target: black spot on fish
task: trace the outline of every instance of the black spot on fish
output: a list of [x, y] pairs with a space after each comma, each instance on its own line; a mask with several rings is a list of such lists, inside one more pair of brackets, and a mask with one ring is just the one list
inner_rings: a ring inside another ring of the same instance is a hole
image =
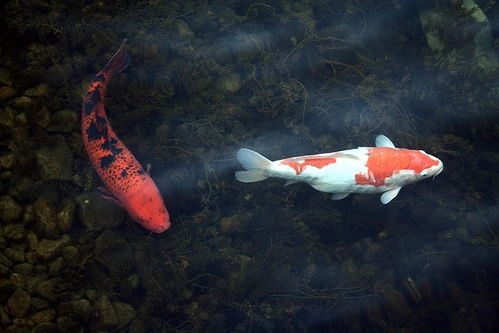
[[107, 138], [108, 138], [108, 122], [106, 118], [104, 117], [102, 117], [97, 114], [96, 113], [96, 117], [97, 125], [100, 130], [102, 134], [102, 137]]
[[102, 145], [101, 147], [102, 149], [110, 151], [113, 155], [117, 155], [121, 153], [124, 150], [121, 148], [117, 148], [116, 146], [117, 140], [114, 138], [113, 138], [109, 141], [105, 141]]
[[102, 135], [100, 131], [96, 125], [95, 122], [91, 122], [90, 125], [86, 131], [88, 138], [89, 142], [90, 141], [98, 140], [102, 138]]
[[127, 172], [124, 168], [124, 170], [122, 170], [121, 175], [122, 179], [123, 178], [127, 176]]
[[123, 149], [115, 147], [114, 145], [111, 145], [111, 152], [115, 155], [116, 155], [120, 154], [123, 150]]
[[108, 155], [101, 158], [100, 159], [100, 164], [101, 168], [105, 169], [109, 167], [115, 160], [115, 157], [112, 155]]
[[137, 172], [137, 173], [141, 175], [144, 175], [146, 173], [145, 170], [142, 169]]
[[90, 115], [93, 111], [98, 101], [99, 103], [100, 98], [99, 91], [95, 90], [86, 94], [84, 108], [85, 115]]
[[101, 116], [97, 114], [96, 116], [97, 124], [102, 128], [107, 126], [107, 119], [105, 117], [101, 117]]

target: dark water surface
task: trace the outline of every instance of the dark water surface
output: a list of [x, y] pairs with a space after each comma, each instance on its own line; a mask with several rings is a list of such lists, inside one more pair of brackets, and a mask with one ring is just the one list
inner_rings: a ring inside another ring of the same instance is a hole
[[[0, 28], [0, 328], [1, 332], [373, 332], [396, 331], [493, 332], [498, 330], [499, 304], [499, 172], [499, 4], [495, 1], [288, 1], [11, 1], [2, 2]], [[375, 135], [386, 134], [399, 148], [422, 149], [442, 160], [446, 168], [437, 178], [405, 187], [391, 203], [382, 206], [377, 195], [352, 195], [338, 202], [302, 183], [286, 187], [276, 178], [253, 184], [238, 183], [233, 173], [240, 169], [234, 154], [241, 146], [253, 149], [272, 159], [374, 145]], [[103, 67], [125, 37], [132, 64], [111, 82], [105, 103], [113, 129], [143, 165], [152, 164], [151, 174], [160, 189], [172, 217], [172, 228], [161, 234], [151, 234], [127, 216], [120, 207], [101, 198], [96, 189], [103, 184], [92, 168], [82, 144], [79, 119], [82, 97], [92, 77]]]

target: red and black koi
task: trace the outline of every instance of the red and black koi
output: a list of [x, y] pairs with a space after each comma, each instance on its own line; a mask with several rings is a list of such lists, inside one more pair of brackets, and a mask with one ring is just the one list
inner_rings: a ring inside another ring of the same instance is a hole
[[147, 229], [157, 233], [167, 230], [170, 226], [169, 214], [159, 191], [156, 185], [134, 156], [117, 136], [109, 123], [104, 106], [105, 95], [108, 83], [114, 75], [124, 70], [130, 62], [130, 58], [125, 49], [125, 39], [118, 50], [112, 57], [103, 69], [95, 76], [84, 97], [82, 112], [82, 137], [85, 148], [93, 166], [104, 183], [106, 188], [101, 190], [105, 198], [116, 201], [127, 211], [130, 217]]

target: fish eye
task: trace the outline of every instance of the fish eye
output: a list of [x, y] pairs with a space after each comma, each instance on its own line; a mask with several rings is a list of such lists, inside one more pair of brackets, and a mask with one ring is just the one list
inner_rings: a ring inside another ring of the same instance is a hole
[[428, 175], [428, 173], [426, 172], [424, 173], [422, 173], [421, 176], [423, 177], [427, 177]]

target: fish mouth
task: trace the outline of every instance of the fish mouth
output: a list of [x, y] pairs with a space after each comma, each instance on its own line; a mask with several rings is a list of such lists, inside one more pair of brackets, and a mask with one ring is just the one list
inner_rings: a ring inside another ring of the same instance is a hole
[[444, 168], [443, 169], [443, 164], [440, 160], [440, 167], [438, 171], [433, 175], [433, 179], [442, 172]]

